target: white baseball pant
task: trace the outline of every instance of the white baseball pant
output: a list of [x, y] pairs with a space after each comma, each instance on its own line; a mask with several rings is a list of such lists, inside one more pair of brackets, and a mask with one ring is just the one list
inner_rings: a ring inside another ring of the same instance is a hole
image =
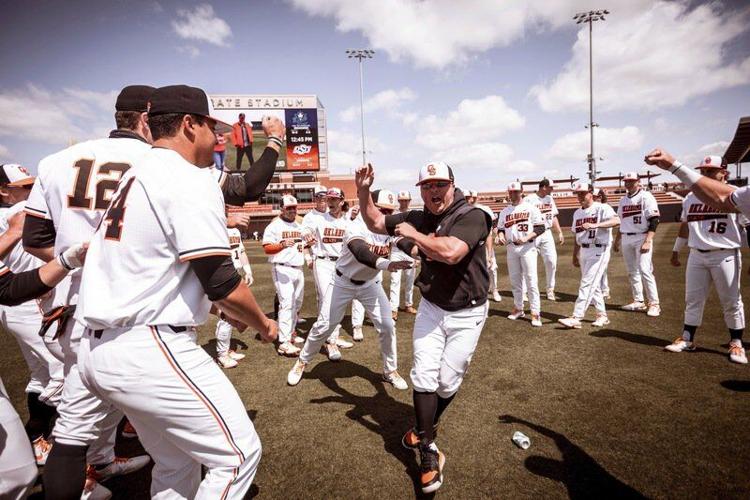
[[600, 291], [601, 289], [603, 299], [608, 295], [610, 295], [610, 290], [608, 278], [608, 265], [611, 259], [611, 245], [607, 249], [608, 256], [607, 257], [607, 264], [604, 268], [601, 278], [600, 285]]
[[610, 254], [609, 249], [605, 247], [597, 247], [592, 245], [588, 248], [580, 248], [579, 258], [581, 273], [581, 279], [578, 296], [575, 303], [573, 316], [579, 318], [583, 318], [586, 310], [590, 304], [593, 304], [598, 314], [606, 314], [606, 309], [601, 290], [601, 283], [602, 275], [605, 271], [609, 262]]
[[[77, 446], [89, 446], [87, 453], [87, 463], [92, 464], [107, 464], [113, 461], [115, 457], [114, 449], [117, 426], [122, 418], [122, 413], [93, 394], [82, 382], [78, 364], [78, 354], [84, 327], [69, 317], [65, 330], [56, 340], [64, 354], [64, 373], [65, 377], [61, 399], [57, 407], [58, 416], [52, 434], [56, 442]], [[53, 325], [51, 329], [55, 329], [57, 325]]]
[[[84, 383], [96, 394], [125, 413], [155, 464], [152, 472], [151, 497], [157, 499], [191, 499], [242, 498], [251, 486], [261, 455], [261, 443], [237, 391], [218, 366], [196, 341], [197, 333], [192, 327], [176, 332], [169, 326], [137, 326], [93, 332], [89, 330], [81, 343], [79, 362]], [[205, 477], [201, 482], [201, 464], [208, 469]]]
[[538, 236], [534, 239], [534, 243], [538, 251], [542, 258], [544, 264], [547, 289], [554, 289], [556, 284], [555, 278], [556, 274], [557, 258], [557, 254], [554, 237], [551, 230], [547, 229], [543, 234]]
[[409, 268], [409, 269], [392, 272], [390, 274], [390, 287], [389, 292], [392, 311], [397, 311], [400, 305], [400, 297], [401, 283], [404, 282], [404, 302], [405, 306], [413, 306], [413, 293], [416, 274], [416, 268]]
[[2, 446], [0, 446], [0, 498], [14, 500], [23, 500], [29, 495], [38, 475], [38, 471], [33, 452], [22, 422], [11, 403], [1, 379], [0, 380], [0, 435], [2, 439]]
[[740, 250], [715, 250], [703, 253], [695, 249], [691, 249], [687, 262], [685, 295], [686, 299], [685, 324], [697, 326], [701, 325], [705, 303], [710, 291], [711, 283], [713, 282], [722, 305], [726, 326], [730, 329], [743, 329], [745, 326], [744, 307], [740, 291], [740, 279], [742, 272]]
[[538, 287], [537, 264], [537, 255], [538, 251], [533, 242], [529, 242], [522, 245], [515, 245], [511, 243], [507, 245], [507, 264], [512, 288], [514, 303], [514, 308], [520, 311], [524, 310], [523, 300], [524, 284], [529, 300], [532, 314], [540, 314], [540, 296]]
[[[315, 257], [313, 261], [313, 274], [316, 287], [316, 291], [318, 308], [318, 312], [320, 312], [325, 292], [329, 284], [333, 279], [335, 275], [336, 262], [329, 259], [323, 259]], [[339, 337], [341, 325], [338, 324], [327, 341], [331, 342], [335, 342]]]
[[490, 277], [489, 292], [494, 293], [498, 288], [497, 275], [498, 267], [497, 260], [493, 251], [492, 255], [488, 255], [488, 261], [487, 263]]
[[631, 289], [634, 301], [640, 302], [644, 302], [644, 284], [647, 299], [649, 304], [658, 304], [659, 300], [656, 282], [653, 271], [653, 247], [646, 253], [641, 253], [641, 247], [646, 238], [646, 233], [632, 235], [622, 234], [621, 249], [627, 270]]
[[341, 276], [335, 276], [326, 291], [319, 316], [310, 331], [299, 357], [302, 362], [309, 363], [318, 352], [324, 342], [342, 319], [348, 305], [353, 299], [357, 299], [368, 313], [378, 334], [383, 364], [384, 373], [389, 373], [397, 369], [397, 347], [395, 326], [391, 314], [390, 304], [381, 283], [379, 276], [360, 285], [353, 284], [348, 278]]
[[0, 325], [16, 339], [30, 372], [30, 380], [25, 389], [25, 393], [38, 393], [40, 401], [50, 406], [57, 406], [62, 395], [64, 375], [63, 363], [52, 354], [39, 334], [42, 318], [41, 314], [37, 305], [34, 300], [14, 307], [0, 306]]
[[232, 335], [233, 326], [225, 320], [219, 319], [216, 324], [215, 336], [216, 338], [216, 352], [217, 356], [222, 356], [227, 354], [230, 348]]
[[290, 341], [298, 319], [298, 313], [301, 307], [304, 296], [304, 274], [300, 265], [299, 267], [288, 265], [272, 264], [272, 275], [279, 302], [278, 321], [278, 341], [282, 343]]
[[441, 398], [448, 398], [457, 392], [467, 371], [487, 317], [489, 306], [488, 301], [481, 305], [455, 311], [447, 311], [431, 303], [423, 297], [420, 303], [414, 324], [413, 341], [414, 362], [410, 375], [414, 390], [420, 392], [436, 392]]
[[[353, 299], [351, 305], [351, 319], [352, 327], [362, 327], [364, 323], [365, 313], [367, 312], [368, 316], [371, 316], [365, 309], [361, 302], [356, 299]], [[382, 278], [383, 274], [382, 271], [377, 274], [376, 280], [382, 282]], [[371, 317], [369, 318], [373, 321]]]

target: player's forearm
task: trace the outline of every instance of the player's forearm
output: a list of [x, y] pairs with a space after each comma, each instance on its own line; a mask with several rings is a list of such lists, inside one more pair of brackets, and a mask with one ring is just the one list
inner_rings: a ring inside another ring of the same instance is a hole
[[552, 227], [553, 229], [556, 234], [561, 235], [562, 233], [562, 229], [559, 223], [557, 216], [555, 216], [554, 218], [553, 216]]
[[268, 324], [270, 321], [265, 315], [258, 304], [253, 294], [249, 288], [245, 286], [238, 286], [225, 298], [214, 303], [227, 315], [257, 330], [262, 331], [268, 330]]
[[731, 195], [734, 190], [731, 186], [707, 177], [703, 176], [696, 171], [676, 161], [669, 170], [672, 173], [702, 201], [718, 209], [730, 212], [738, 211], [731, 201]]
[[469, 252], [469, 248], [467, 244], [460, 239], [450, 236], [441, 236], [427, 235], [417, 232], [412, 238], [419, 249], [428, 257], [434, 260], [448, 264], [455, 264], [461, 261]]
[[10, 252], [18, 243], [21, 239], [22, 235], [21, 231], [9, 229], [0, 236], [0, 259], [4, 259]]
[[360, 189], [357, 194], [361, 213], [363, 220], [370, 231], [379, 234], [386, 234], [387, 232], [385, 226], [385, 217], [377, 208], [372, 200], [370, 193], [368, 189]]
[[280, 146], [274, 142], [269, 142], [269, 144], [264, 150], [262, 154], [252, 167], [248, 169], [244, 175], [245, 185], [245, 201], [256, 201], [264, 193], [274, 174], [280, 148]]
[[596, 225], [597, 228], [602, 229], [612, 228], [617, 226], [620, 224], [620, 220], [618, 216], [616, 216], [604, 221], [597, 224]]

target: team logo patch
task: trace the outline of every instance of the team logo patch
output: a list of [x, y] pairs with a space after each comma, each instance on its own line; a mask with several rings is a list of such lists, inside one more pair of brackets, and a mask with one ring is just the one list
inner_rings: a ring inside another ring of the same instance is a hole
[[436, 175], [436, 169], [434, 165], [430, 164], [427, 168], [428, 174], [432, 176]]
[[390, 204], [394, 204], [394, 199], [393, 195], [389, 194], [388, 196], [389, 202]]

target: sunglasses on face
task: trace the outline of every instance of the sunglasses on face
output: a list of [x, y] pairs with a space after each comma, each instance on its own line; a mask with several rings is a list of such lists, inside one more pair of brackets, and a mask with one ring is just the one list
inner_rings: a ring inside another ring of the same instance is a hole
[[431, 182], [421, 184], [421, 189], [428, 190], [434, 187], [434, 188], [441, 189], [448, 187], [450, 184], [450, 182], [444, 181], [439, 181], [435, 182]]

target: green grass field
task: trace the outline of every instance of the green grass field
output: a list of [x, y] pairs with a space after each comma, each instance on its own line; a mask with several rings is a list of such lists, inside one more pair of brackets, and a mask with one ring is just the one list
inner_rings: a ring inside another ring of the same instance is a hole
[[[561, 302], [542, 301], [544, 328], [533, 329], [527, 321], [509, 321], [505, 317], [512, 307], [503, 248], [498, 251], [503, 302], [491, 304], [490, 315], [463, 387], [443, 418], [437, 443], [446, 454], [445, 483], [437, 495], [449, 498], [630, 497], [749, 498], [750, 449], [744, 435], [750, 423], [750, 367], [730, 363], [726, 357], [728, 337], [715, 291], [709, 297], [703, 326], [697, 334], [698, 351], [673, 355], [661, 348], [681, 333], [684, 298], [684, 268], [672, 268], [668, 261], [678, 225], [666, 224], [658, 228], [655, 265], [664, 312], [658, 319], [617, 310], [631, 299], [622, 257], [614, 253], [609, 271], [613, 299], [608, 303], [612, 324], [603, 329], [563, 330], [555, 321], [571, 313], [580, 274], [571, 264], [571, 239], [560, 250], [558, 279]], [[263, 457], [251, 494], [263, 498], [414, 498], [417, 464], [413, 452], [401, 448], [400, 436], [412, 423], [411, 391], [398, 391], [379, 382], [381, 363], [374, 330], [366, 323], [365, 341], [342, 353], [344, 359], [336, 364], [319, 355], [297, 388], [286, 387], [286, 375], [294, 361], [280, 356], [249, 333], [236, 336], [237, 346], [248, 355], [238, 368], [225, 372], [240, 393], [263, 441]], [[23, 392], [28, 370], [13, 339], [2, 334], [0, 373], [23, 420], [26, 416]], [[271, 312], [274, 288], [258, 242], [248, 243], [256, 281], [253, 290], [264, 309]], [[145, 471], [107, 482], [117, 498], [147, 498], [150, 474]], [[407, 380], [411, 364], [411, 333], [414, 317], [402, 314], [397, 324], [400, 371]], [[300, 330], [305, 333], [314, 320], [316, 309], [314, 285], [308, 272], [303, 313], [307, 321]], [[211, 354], [214, 350], [213, 321], [201, 329], [200, 342]], [[531, 437], [532, 445], [526, 452], [512, 445], [511, 436], [517, 429]], [[122, 439], [117, 448], [124, 455], [136, 453], [139, 444]]]

